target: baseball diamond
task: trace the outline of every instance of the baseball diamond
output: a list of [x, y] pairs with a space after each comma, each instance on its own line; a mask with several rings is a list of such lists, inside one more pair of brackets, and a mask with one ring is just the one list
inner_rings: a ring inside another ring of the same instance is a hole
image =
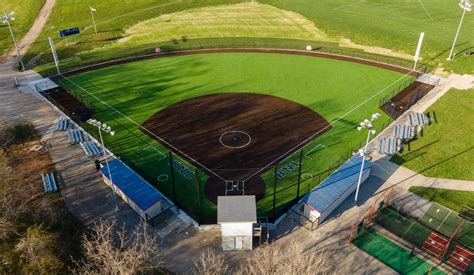
[[[413, 76], [404, 70], [362, 62], [358, 59], [340, 60], [288, 51], [264, 51], [257, 49], [240, 50], [224, 49], [208, 51], [201, 50], [175, 54], [158, 55], [157, 58], [122, 64], [104, 64], [62, 77], [61, 82], [68, 90], [91, 102], [96, 111], [95, 117], [107, 121], [119, 129], [113, 139], [107, 136], [105, 138], [122, 158], [148, 180], [201, 223], [215, 223], [217, 195], [256, 195], [258, 213], [273, 219], [319, 183], [363, 138], [354, 130], [357, 122], [369, 112], [376, 112], [381, 98], [413, 80]], [[385, 114], [380, 123], [386, 125], [391, 120]]]
[[124, 273], [223, 274], [317, 274], [474, 274], [474, 137], [474, 111], [474, 15], [471, 0], [394, 0], [372, 1], [350, 0], [94, 0], [0, 0], [0, 231], [0, 274]]
[[[184, 156], [191, 164], [204, 167], [212, 171], [214, 175], [209, 178], [205, 188], [207, 197], [215, 203], [218, 195], [224, 195], [224, 180], [245, 181], [252, 177], [253, 173], [282, 156], [289, 155], [314, 139], [326, 132], [331, 128], [324, 118], [306, 106], [275, 96], [252, 93], [225, 93], [196, 97], [172, 105], [156, 113], [143, 123], [142, 131], [154, 138], [158, 137], [174, 147], [168, 148], [173, 151], [176, 147]], [[252, 179], [245, 187], [245, 194], [254, 195], [261, 199], [265, 191], [265, 186], [262, 180]], [[223, 144], [223, 140], [229, 144]]]

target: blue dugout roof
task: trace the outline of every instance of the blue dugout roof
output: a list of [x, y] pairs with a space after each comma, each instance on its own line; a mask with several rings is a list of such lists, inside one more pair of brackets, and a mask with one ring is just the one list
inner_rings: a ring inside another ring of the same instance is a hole
[[[327, 178], [323, 182], [304, 197], [303, 201], [321, 213], [329, 207], [358, 180], [361, 167], [362, 158], [359, 156], [355, 156], [340, 167]], [[372, 163], [366, 160], [364, 164], [364, 173], [372, 167]]]
[[[146, 210], [160, 200], [162, 197], [159, 192], [140, 176], [124, 163], [116, 158], [115, 160], [109, 161], [110, 170], [112, 175], [113, 183], [118, 188], [130, 199], [139, 207], [143, 210]], [[108, 173], [107, 166], [103, 166], [100, 171], [104, 175], [110, 180]]]

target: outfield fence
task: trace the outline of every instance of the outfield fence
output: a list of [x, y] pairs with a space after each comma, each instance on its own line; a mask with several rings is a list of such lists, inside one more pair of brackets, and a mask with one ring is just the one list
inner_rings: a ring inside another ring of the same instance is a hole
[[[149, 58], [154, 58], [167, 53], [176, 53], [184, 51], [211, 49], [269, 49], [292, 50], [300, 51], [309, 54], [326, 54], [329, 56], [339, 56], [375, 62], [390, 65], [408, 70], [412, 69], [414, 65], [414, 61], [401, 58], [366, 52], [362, 50], [351, 48], [341, 47], [336, 43], [320, 41], [288, 39], [239, 37], [237, 38], [227, 38], [183, 39], [149, 44], [125, 46], [117, 46], [113, 45], [105, 49], [101, 49], [78, 53], [70, 56], [68, 51], [64, 51], [58, 50], [58, 55], [60, 62], [60, 69], [62, 73], [66, 73], [78, 70], [82, 70], [90, 66], [100, 67], [105, 66], [119, 62], [129, 62]], [[57, 74], [54, 62], [50, 62], [36, 67], [35, 69], [43, 75], [48, 76]], [[435, 69], [430, 65], [421, 63], [417, 66], [416, 70], [420, 72], [427, 72]], [[307, 45], [311, 45], [311, 50], [307, 50]]]

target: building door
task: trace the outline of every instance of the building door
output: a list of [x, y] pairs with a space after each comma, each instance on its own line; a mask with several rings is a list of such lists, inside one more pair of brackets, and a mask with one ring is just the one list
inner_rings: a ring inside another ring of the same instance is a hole
[[235, 237], [235, 249], [238, 250], [242, 250], [243, 248], [243, 237], [241, 236], [237, 236], [239, 237]]

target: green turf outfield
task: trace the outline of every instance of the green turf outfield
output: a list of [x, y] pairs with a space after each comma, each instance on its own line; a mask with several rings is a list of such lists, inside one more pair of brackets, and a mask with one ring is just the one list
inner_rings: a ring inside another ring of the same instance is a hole
[[446, 274], [435, 267], [429, 272], [431, 265], [420, 258], [416, 256], [411, 256], [409, 251], [399, 246], [385, 237], [372, 230], [373, 231], [365, 231], [358, 236], [353, 242], [356, 246], [374, 257], [401, 274], [411, 274], [415, 275], [424, 274]]
[[[115, 136], [105, 138], [108, 145], [169, 197], [173, 197], [170, 180], [158, 181], [157, 176], [169, 173], [168, 151], [158, 143], [140, 132], [132, 120], [140, 124], [156, 112], [170, 105], [186, 99], [207, 94], [231, 92], [254, 92], [282, 97], [307, 106], [322, 115], [329, 123], [334, 122], [332, 129], [304, 148], [303, 171], [306, 175], [301, 185], [301, 194], [306, 193], [318, 179], [311, 177], [326, 169], [356, 146], [364, 139], [365, 135], [355, 130], [358, 122], [378, 111], [378, 100], [401, 82], [411, 78], [399, 73], [369, 66], [353, 63], [313, 57], [276, 54], [239, 53], [220, 53], [169, 57], [137, 62], [86, 72], [62, 81], [62, 83], [92, 102], [97, 110], [96, 118], [112, 126], [117, 132]], [[197, 190], [194, 179], [185, 179], [177, 173], [177, 198], [187, 208], [200, 213], [202, 217], [215, 217], [215, 206], [203, 196], [203, 183], [207, 176], [201, 172], [199, 176], [200, 209], [196, 209], [197, 205], [196, 196]], [[277, 182], [276, 207], [281, 208], [296, 197], [296, 172]], [[272, 213], [273, 181], [271, 170], [264, 175], [267, 185], [266, 197], [257, 204], [259, 215], [266, 216]], [[99, 98], [117, 110], [117, 112], [98, 102]], [[384, 115], [378, 125], [390, 120]], [[295, 157], [291, 156], [280, 165], [283, 165]], [[89, 97], [84, 90], [93, 94], [96, 98]]]
[[460, 90], [452, 89], [436, 102], [427, 110], [431, 115], [435, 122], [425, 129], [423, 135], [410, 143], [411, 150], [405, 150], [392, 158], [392, 161], [429, 177], [449, 178], [467, 180], [474, 180], [474, 137], [472, 133], [474, 133], [474, 114], [473, 110], [474, 102], [474, 89], [466, 90]]
[[[0, 13], [2, 14], [5, 12], [11, 11], [15, 12], [14, 16], [15, 20], [10, 22], [17, 41], [20, 41], [29, 29], [33, 23], [39, 11], [44, 4], [45, 0], [0, 0]], [[0, 21], [0, 55], [4, 54], [4, 51], [8, 49], [13, 48], [13, 41], [11, 40], [10, 33], [6, 24], [5, 24]]]

